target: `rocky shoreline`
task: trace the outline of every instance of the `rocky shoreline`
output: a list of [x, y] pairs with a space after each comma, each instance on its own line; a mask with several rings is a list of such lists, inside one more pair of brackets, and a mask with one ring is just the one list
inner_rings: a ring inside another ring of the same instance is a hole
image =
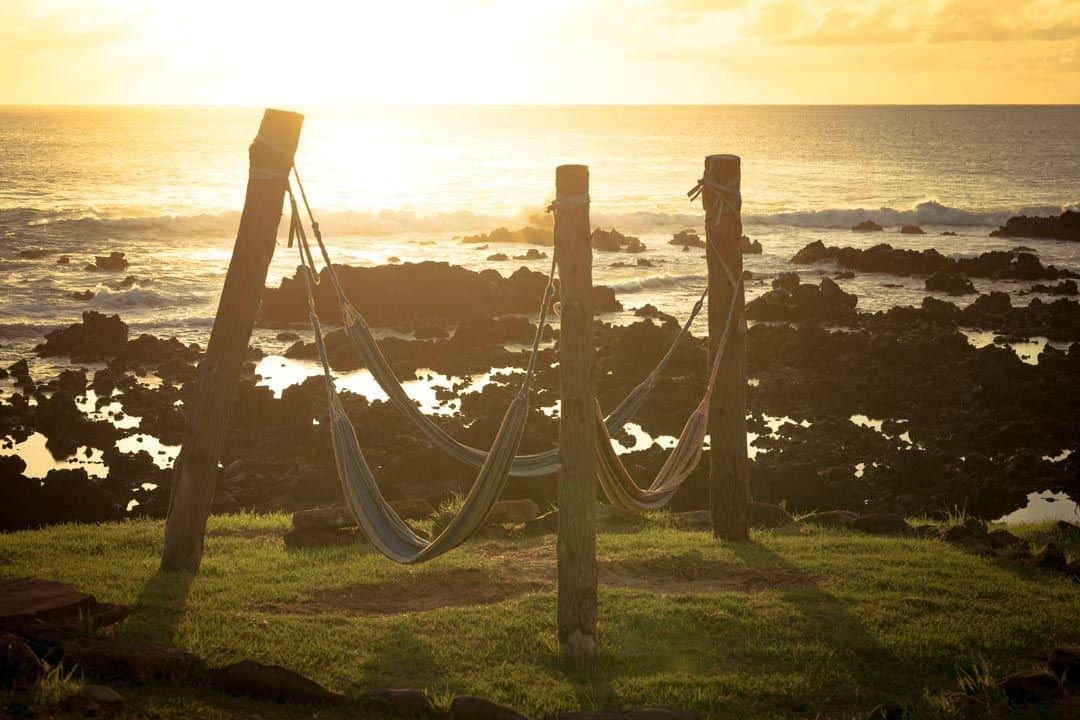
[[[1080, 456], [1061, 453], [1078, 447], [1073, 411], [1080, 396], [1080, 345], [1044, 348], [1036, 365], [1023, 363], [1008, 347], [973, 347], [961, 330], [976, 327], [1007, 337], [1046, 336], [1065, 343], [1080, 340], [1080, 305], [1066, 297], [1015, 308], [1005, 293], [982, 294], [965, 307], [928, 297], [919, 305], [870, 314], [857, 312], [857, 298], [826, 278], [811, 286], [792, 273], [777, 278], [772, 291], [748, 304], [749, 426], [753, 438], [752, 489], [755, 498], [801, 511], [835, 509], [934, 515], [958, 506], [988, 519], [1012, 511], [1032, 492], [1054, 490], [1080, 496]], [[121, 318], [90, 312], [77, 324], [49, 334], [35, 352], [43, 356], [71, 356], [74, 367], [53, 378], [31, 378], [25, 361], [5, 370], [13, 391], [0, 406], [0, 434], [16, 444], [40, 432], [56, 457], [67, 457], [81, 447], [100, 452], [108, 477], [93, 479], [82, 468], [54, 470], [43, 480], [24, 477], [25, 465], [17, 456], [0, 456], [0, 529], [10, 530], [55, 522], [109, 520], [130, 514], [160, 516], [167, 508], [171, 475], [148, 452], [120, 453], [115, 443], [133, 432], [79, 410], [89, 389], [98, 408], [119, 402], [125, 415], [141, 418], [137, 431], [175, 446], [181, 436], [200, 348], [147, 335], [131, 338]], [[461, 406], [438, 420], [454, 436], [479, 448], [488, 445], [522, 375], [513, 371], [495, 375], [479, 391], [466, 392], [473, 377], [496, 368], [521, 368], [545, 276], [522, 268], [505, 279], [493, 270], [476, 272], [444, 263], [405, 263], [371, 268], [339, 267], [347, 294], [373, 326], [399, 331], [381, 344], [403, 379], [425, 369], [457, 378], [452, 386], [434, 391], [442, 407]], [[275, 395], [253, 372], [262, 351], [253, 347], [227, 436], [214, 512], [294, 510], [336, 503], [341, 496], [330, 450], [323, 380], [314, 376]], [[467, 489], [475, 473], [436, 451], [388, 404], [346, 391], [342, 395], [367, 456], [390, 500], [423, 499], [437, 507], [449, 494]], [[679, 330], [677, 319], [654, 311], [628, 326], [597, 323], [598, 398], [610, 409], [651, 370]], [[652, 437], [676, 434], [698, 399], [705, 380], [706, 342], [693, 336], [680, 347], [636, 421]], [[542, 351], [522, 452], [553, 448], [557, 438], [555, 349], [549, 341]], [[285, 356], [312, 359], [301, 278], [294, 276], [265, 292], [261, 322], [266, 326], [294, 328], [298, 334]], [[655, 444], [638, 450], [634, 434], [624, 431], [615, 438], [631, 449], [622, 459], [643, 482], [659, 469], [666, 452]], [[530, 498], [544, 508], [554, 498], [555, 482], [545, 478], [512, 480], [507, 499]], [[357, 357], [340, 331], [326, 336], [332, 364], [341, 373], [359, 368]], [[705, 461], [673, 503], [676, 511], [705, 506]], [[330, 283], [325, 277], [316, 296], [319, 312], [329, 326], [340, 316]], [[611, 288], [596, 287], [598, 313], [622, 308]], [[1009, 253], [970, 267], [1035, 267]], [[1043, 267], [1042, 278], [1072, 277], [1069, 271]], [[105, 363], [92, 373], [77, 368], [85, 363]], [[558, 343], [557, 329], [544, 337]]]

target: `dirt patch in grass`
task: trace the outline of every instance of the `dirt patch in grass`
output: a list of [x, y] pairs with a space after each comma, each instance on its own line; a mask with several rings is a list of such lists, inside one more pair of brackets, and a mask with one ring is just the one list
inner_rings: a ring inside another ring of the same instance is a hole
[[[343, 613], [351, 615], [387, 615], [434, 610], [440, 608], [493, 604], [535, 592], [550, 592], [555, 590], [556, 562], [554, 543], [525, 548], [488, 542], [473, 549], [477, 554], [490, 560], [490, 566], [479, 568], [450, 568], [411, 574], [376, 583], [354, 585], [317, 591], [302, 600], [272, 605], [268, 611], [292, 614]], [[690, 594], [726, 591], [753, 592], [813, 587], [817, 579], [795, 569], [759, 567], [737, 562], [679, 556], [670, 558], [612, 559], [598, 558], [599, 582], [601, 587], [631, 589], [670, 594]]]

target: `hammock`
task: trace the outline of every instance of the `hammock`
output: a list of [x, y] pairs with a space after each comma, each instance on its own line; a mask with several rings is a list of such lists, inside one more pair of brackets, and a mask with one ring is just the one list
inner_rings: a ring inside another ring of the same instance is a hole
[[320, 360], [323, 368], [329, 403], [331, 431], [337, 469], [347, 503], [360, 528], [376, 550], [397, 563], [410, 564], [433, 559], [455, 548], [471, 536], [485, 521], [508, 481], [512, 464], [521, 441], [528, 413], [528, 392], [539, 351], [540, 342], [554, 288], [555, 263], [553, 259], [525, 377], [518, 393], [508, 407], [492, 445], [461, 508], [443, 531], [429, 542], [417, 535], [384, 498], [360, 448], [354, 428], [341, 403], [335, 388], [319, 320], [315, 308], [313, 284], [317, 282], [310, 250], [298, 213], [295, 199], [289, 189], [293, 213], [290, 229], [290, 245], [297, 239], [309, 305], [309, 315]]
[[[322, 256], [342, 314], [343, 328], [367, 369], [395, 407], [408, 419], [437, 447], [455, 459], [475, 467], [482, 467], [489, 453], [458, 441], [426, 415], [408, 395], [379, 346], [365, 319], [347, 298], [306, 198], [303, 186], [297, 173], [298, 187], [312, 225], [313, 234]], [[654, 387], [656, 382], [702, 309], [706, 290], [699, 298], [667, 351], [654, 368], [616, 407], [605, 420], [605, 435], [616, 433], [637, 414]], [[558, 451], [554, 449], [546, 451], [514, 457], [510, 474], [515, 477], [536, 477], [554, 474], [559, 470]]]

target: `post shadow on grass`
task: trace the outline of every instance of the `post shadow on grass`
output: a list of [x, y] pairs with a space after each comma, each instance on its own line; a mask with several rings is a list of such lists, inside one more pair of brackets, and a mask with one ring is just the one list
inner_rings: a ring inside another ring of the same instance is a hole
[[186, 572], [168, 572], [158, 569], [143, 585], [135, 601], [130, 617], [119, 626], [118, 635], [134, 639], [169, 644], [173, 642], [176, 630], [184, 613], [195, 574]]
[[[432, 692], [438, 692], [441, 688], [443, 676], [431, 651], [430, 643], [436, 638], [418, 634], [407, 626], [407, 621], [403, 619], [394, 619], [391, 624], [379, 638], [362, 649], [363, 658], [354, 681], [344, 693], [349, 697], [356, 697], [379, 688], [417, 687]], [[408, 668], [408, 677], [386, 673], [387, 668]]]

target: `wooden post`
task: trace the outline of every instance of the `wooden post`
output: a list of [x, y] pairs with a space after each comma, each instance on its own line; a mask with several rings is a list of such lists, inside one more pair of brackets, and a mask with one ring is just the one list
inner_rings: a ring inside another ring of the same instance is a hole
[[[732, 288], [713, 249], [717, 249], [737, 279], [743, 273], [742, 246], [741, 199], [730, 204], [720, 202], [716, 192], [706, 185], [701, 195], [706, 218], [708, 282], [709, 286], [708, 319], [710, 339], [710, 367], [732, 300], [736, 303], [734, 325], [722, 360], [708, 420], [710, 439], [709, 487], [710, 509], [715, 537], [730, 540], [746, 540], [749, 536], [749, 470], [746, 435], [746, 327], [744, 311], [744, 294], [741, 289], [732, 299]], [[741, 181], [741, 165], [739, 156], [722, 154], [706, 156], [704, 176], [738, 193]]]
[[303, 116], [295, 113], [269, 109], [264, 114], [257, 138], [249, 150], [249, 176], [245, 204], [210, 339], [200, 364], [193, 402], [188, 409], [181, 452], [176, 460], [161, 565], [163, 570], [197, 571], [201, 561], [206, 523], [213, 499], [221, 451], [259, 303], [276, 242], [288, 174], [299, 139]]
[[580, 165], [563, 165], [556, 169], [556, 218], [554, 242], [560, 281], [561, 320], [559, 341], [560, 411], [558, 514], [558, 575], [557, 610], [560, 650], [563, 657], [583, 661], [593, 656], [596, 641], [597, 607], [595, 451], [593, 356], [592, 259], [589, 207], [585, 199], [589, 190], [588, 167]]

